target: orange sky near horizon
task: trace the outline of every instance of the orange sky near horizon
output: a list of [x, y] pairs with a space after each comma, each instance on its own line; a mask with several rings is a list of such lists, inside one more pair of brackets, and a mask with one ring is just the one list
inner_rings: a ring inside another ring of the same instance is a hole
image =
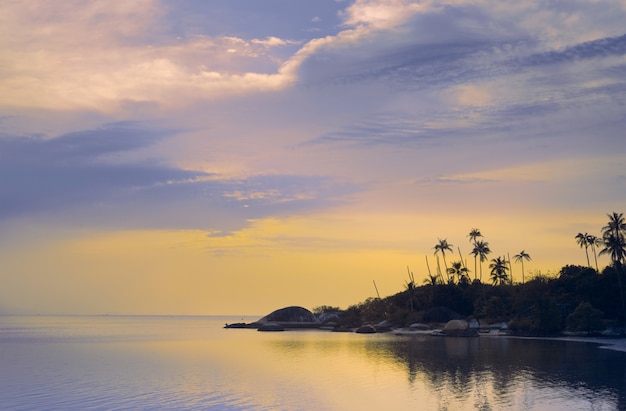
[[[474, 264], [467, 235], [471, 226], [464, 231], [456, 230], [460, 221], [437, 222], [447, 216], [420, 218], [414, 215], [396, 215], [386, 216], [337, 214], [328, 216], [312, 216], [281, 220], [267, 219], [255, 221], [247, 228], [228, 236], [211, 237], [209, 233], [200, 230], [83, 232], [51, 242], [46, 241], [25, 251], [0, 254], [4, 272], [21, 274], [4, 278], [5, 289], [19, 290], [19, 294], [3, 295], [2, 305], [11, 307], [13, 312], [28, 314], [159, 314], [182, 315], [263, 315], [283, 306], [298, 305], [311, 309], [323, 305], [346, 307], [376, 296], [373, 280], [382, 297], [401, 291], [408, 280], [407, 267], [412, 271], [418, 284], [422, 284], [428, 273], [427, 258], [433, 274], [437, 264], [432, 248], [438, 239], [418, 234], [422, 230], [429, 233], [439, 227], [453, 246], [455, 252], [447, 257], [448, 263], [459, 260], [458, 246], [474, 278]], [[510, 233], [519, 233], [521, 239], [534, 238], [525, 221], [507, 222], [492, 218], [482, 231], [492, 250], [491, 258], [515, 255], [524, 248], [533, 259], [525, 264], [526, 280], [537, 274], [555, 275], [565, 264], [586, 264], [584, 253], [577, 245], [571, 233], [557, 232], [536, 238], [532, 244], [526, 244]], [[522, 282], [521, 265], [513, 263], [513, 281]], [[483, 266], [483, 281], [490, 281], [487, 261]], [[598, 260], [601, 267], [609, 263], [606, 256]], [[601, 217], [595, 225], [603, 224]]]

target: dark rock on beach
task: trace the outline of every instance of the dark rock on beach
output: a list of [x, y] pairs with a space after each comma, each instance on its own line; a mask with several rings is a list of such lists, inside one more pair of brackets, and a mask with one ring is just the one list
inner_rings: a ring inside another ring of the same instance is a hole
[[311, 328], [318, 328], [322, 325], [318, 318], [310, 311], [302, 307], [295, 306], [291, 306], [276, 310], [255, 322], [247, 324], [237, 323], [239, 324], [227, 324], [224, 328], [254, 328], [263, 331], [272, 328], [292, 329]]

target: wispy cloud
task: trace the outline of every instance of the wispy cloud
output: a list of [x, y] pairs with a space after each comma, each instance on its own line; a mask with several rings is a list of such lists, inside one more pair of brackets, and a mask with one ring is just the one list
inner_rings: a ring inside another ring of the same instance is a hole
[[415, 184], [445, 184], [460, 185], [473, 184], [496, 183], [501, 182], [501, 180], [484, 178], [468, 176], [467, 177], [459, 176], [442, 176], [440, 177], [428, 178], [416, 180]]
[[[265, 175], [256, 175], [234, 179], [230, 177], [183, 169], [150, 158], [129, 159], [124, 156], [131, 152], [148, 147], [170, 136], [173, 131], [155, 130], [137, 123], [114, 123], [98, 129], [70, 133], [49, 139], [34, 137], [0, 137], [0, 220], [51, 212], [58, 218], [83, 218], [85, 224], [115, 224], [115, 219], [124, 225], [154, 228], [163, 227], [185, 228], [202, 226], [223, 229], [233, 229], [245, 225], [247, 219], [299, 210], [323, 208], [341, 199], [342, 195], [357, 188], [336, 183], [329, 177]], [[175, 208], [187, 203], [187, 214], [181, 215]], [[121, 215], [132, 216], [129, 220]]]

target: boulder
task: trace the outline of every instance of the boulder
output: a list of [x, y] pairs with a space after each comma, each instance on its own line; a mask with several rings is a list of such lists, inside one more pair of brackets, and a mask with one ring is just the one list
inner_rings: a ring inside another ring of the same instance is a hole
[[476, 329], [470, 329], [468, 321], [463, 320], [452, 320], [447, 322], [445, 326], [440, 335], [449, 336], [470, 337], [479, 335]]
[[375, 328], [371, 325], [364, 325], [358, 328], [357, 328], [355, 332], [361, 334], [368, 334], [375, 333], [377, 332]]
[[446, 324], [443, 330], [446, 333], [453, 333], [464, 332], [468, 331], [469, 327], [469, 325], [467, 321], [463, 320], [451, 320], [446, 323]]
[[277, 324], [285, 328], [320, 328], [321, 323], [315, 315], [310, 311], [302, 307], [295, 306], [291, 306], [276, 310], [258, 320], [255, 324], [260, 326], [264, 324], [271, 323]]

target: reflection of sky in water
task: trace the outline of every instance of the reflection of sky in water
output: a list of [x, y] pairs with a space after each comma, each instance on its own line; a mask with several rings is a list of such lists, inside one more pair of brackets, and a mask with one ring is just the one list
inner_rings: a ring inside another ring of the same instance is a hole
[[365, 335], [307, 331], [276, 333], [260, 333], [253, 330], [225, 330], [220, 327], [224, 321], [207, 318], [130, 317], [0, 318], [0, 398], [8, 409], [133, 409], [150, 408], [173, 409], [268, 410], [382, 410], [460, 410], [509, 410], [618, 410], [624, 406], [626, 354], [600, 349], [591, 344], [489, 338], [453, 339], [424, 336], [408, 338], [391, 335]]

